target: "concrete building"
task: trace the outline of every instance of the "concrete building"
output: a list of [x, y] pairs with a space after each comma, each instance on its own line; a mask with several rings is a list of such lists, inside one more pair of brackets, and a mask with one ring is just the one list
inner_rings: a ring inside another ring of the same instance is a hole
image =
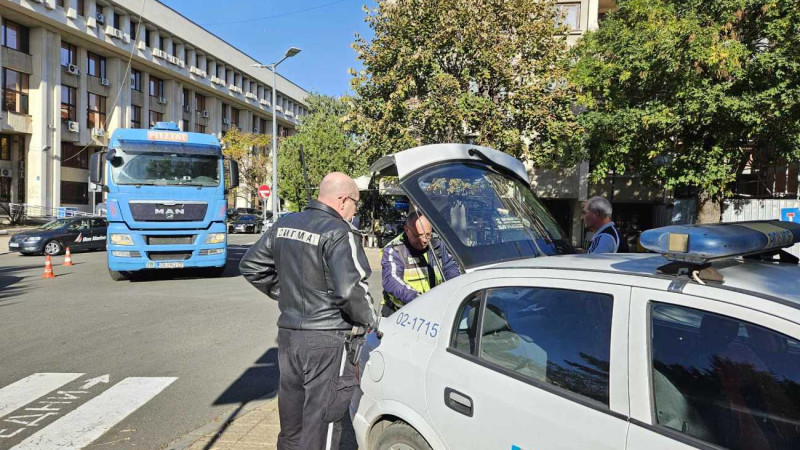
[[[0, 202], [23, 203], [51, 208], [68, 206], [87, 211], [91, 208], [88, 174], [89, 155], [106, 146], [111, 132], [120, 127], [148, 127], [156, 121], [174, 121], [185, 131], [220, 134], [235, 126], [248, 132], [271, 133], [272, 107], [272, 75], [270, 70], [252, 67], [259, 62], [168, 7], [154, 0], [0, 0], [0, 32], [3, 99], [0, 114]], [[305, 101], [308, 92], [279, 75], [277, 82], [276, 106], [279, 136], [292, 135], [299, 118], [307, 113]]]

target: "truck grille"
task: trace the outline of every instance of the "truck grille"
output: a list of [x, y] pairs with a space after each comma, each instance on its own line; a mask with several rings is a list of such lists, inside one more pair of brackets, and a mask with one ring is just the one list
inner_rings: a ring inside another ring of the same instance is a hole
[[191, 257], [192, 253], [191, 251], [171, 251], [167, 252], [147, 252], [148, 258], [152, 261], [182, 261], [187, 260]]
[[205, 217], [207, 209], [207, 204], [202, 202], [193, 203], [191, 202], [171, 204], [166, 204], [157, 202], [135, 201], [131, 201], [129, 205], [132, 216], [137, 221], [163, 222], [174, 221], [202, 221]]
[[193, 245], [196, 235], [155, 235], [153, 236], [145, 236], [145, 239], [148, 245]]

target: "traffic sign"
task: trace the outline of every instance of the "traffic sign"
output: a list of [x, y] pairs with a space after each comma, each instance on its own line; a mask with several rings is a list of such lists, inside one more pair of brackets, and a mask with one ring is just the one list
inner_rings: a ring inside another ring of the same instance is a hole
[[261, 185], [258, 189], [258, 196], [263, 199], [265, 199], [269, 197], [270, 196], [271, 190], [269, 186], [267, 185]]

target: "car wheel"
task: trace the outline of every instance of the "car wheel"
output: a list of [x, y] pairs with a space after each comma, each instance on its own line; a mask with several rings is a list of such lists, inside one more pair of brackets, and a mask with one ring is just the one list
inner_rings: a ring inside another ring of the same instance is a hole
[[59, 255], [63, 251], [63, 247], [61, 243], [56, 240], [51, 240], [46, 242], [43, 249], [43, 253], [46, 255], [53, 256]]
[[395, 422], [384, 430], [377, 439], [376, 450], [431, 450], [430, 446], [426, 441], [414, 428], [403, 422]]
[[110, 269], [109, 270], [109, 274], [110, 278], [114, 281], [121, 281], [128, 280], [130, 276], [130, 273], [126, 271], [114, 271]]

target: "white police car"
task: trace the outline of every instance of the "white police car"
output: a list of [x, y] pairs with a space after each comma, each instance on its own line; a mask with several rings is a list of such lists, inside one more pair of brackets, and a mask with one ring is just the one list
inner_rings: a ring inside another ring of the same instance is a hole
[[[732, 224], [695, 227], [670, 227], [644, 232], [642, 245], [660, 254], [570, 255], [532, 258], [538, 254], [558, 253], [565, 247], [554, 233], [525, 214], [538, 214], [532, 195], [508, 187], [523, 178], [516, 163], [506, 159], [506, 170], [496, 164], [502, 157], [487, 149], [476, 148], [481, 155], [459, 146], [450, 146], [449, 162], [425, 160], [421, 154], [402, 152], [376, 164], [376, 169], [396, 173], [414, 203], [428, 216], [468, 273], [434, 288], [380, 323], [381, 340], [371, 333], [360, 363], [361, 384], [351, 407], [353, 426], [361, 449], [668, 449], [677, 448], [788, 449], [800, 446], [800, 269], [795, 258], [782, 254], [783, 263], [771, 259], [784, 247], [800, 240], [800, 226], [783, 222]], [[456, 195], [450, 203], [435, 198], [445, 192]], [[460, 201], [465, 205], [466, 214], [451, 211]], [[471, 169], [486, 169], [479, 177], [467, 176]]]

